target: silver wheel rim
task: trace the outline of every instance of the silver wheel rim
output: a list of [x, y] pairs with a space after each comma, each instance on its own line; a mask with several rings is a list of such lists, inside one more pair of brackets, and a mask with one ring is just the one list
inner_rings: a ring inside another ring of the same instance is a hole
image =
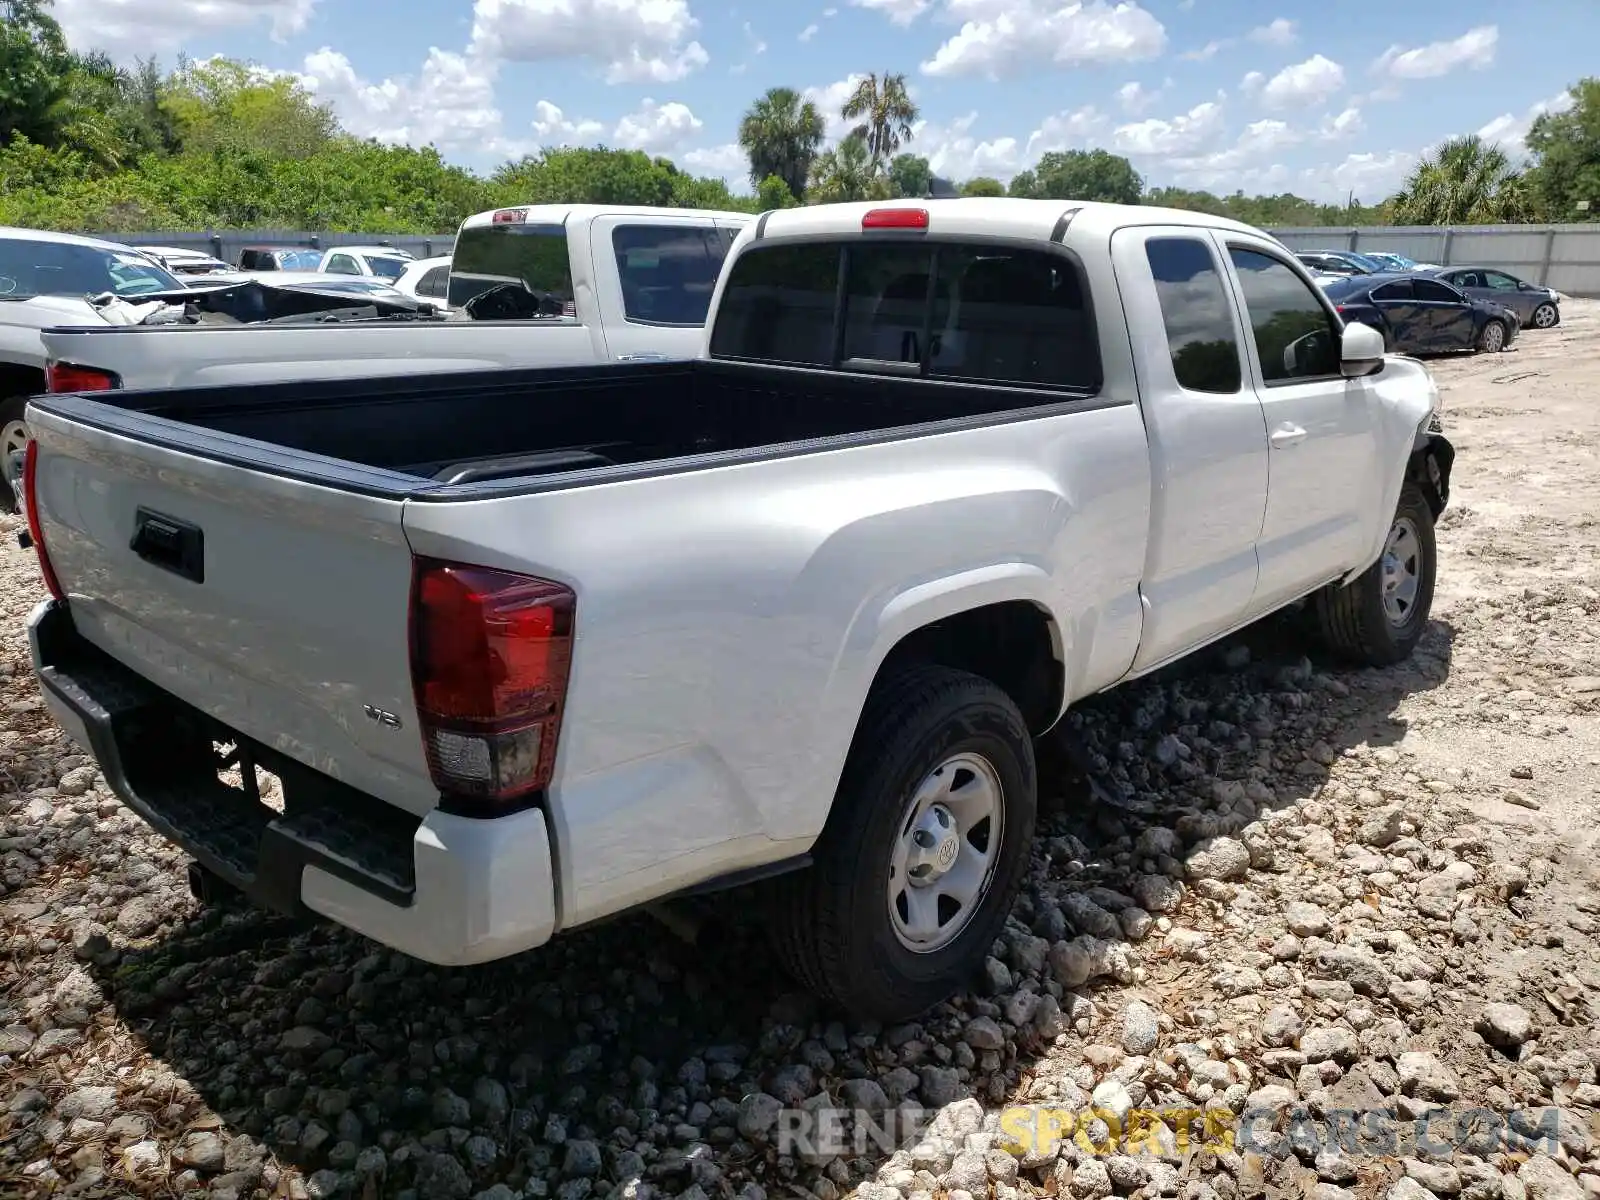
[[916, 786], [904, 809], [891, 853], [887, 898], [892, 929], [903, 947], [917, 953], [931, 953], [946, 947], [966, 929], [990, 888], [1003, 840], [1003, 788], [994, 766], [979, 754], [961, 753], [942, 761]]
[[1415, 524], [1408, 518], [1403, 517], [1396, 520], [1390, 531], [1381, 562], [1382, 596], [1385, 615], [1392, 626], [1403, 626], [1410, 621], [1415, 610], [1421, 582], [1421, 543]]
[[1504, 329], [1497, 323], [1493, 323], [1485, 329], [1485, 349], [1490, 352], [1497, 352], [1503, 347]]
[[1534, 314], [1534, 325], [1539, 328], [1549, 328], [1555, 324], [1556, 312], [1552, 305], [1546, 304], [1538, 307]]
[[7, 421], [0, 431], [0, 471], [20, 506], [23, 496], [23, 463], [28, 437], [25, 423], [20, 420]]

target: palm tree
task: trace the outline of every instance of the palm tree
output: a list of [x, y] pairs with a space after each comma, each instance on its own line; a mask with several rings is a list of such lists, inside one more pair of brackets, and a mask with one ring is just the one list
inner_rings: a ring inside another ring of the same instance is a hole
[[888, 163], [903, 143], [913, 138], [913, 126], [920, 112], [909, 96], [904, 75], [885, 73], [882, 77], [871, 75], [860, 81], [841, 110], [841, 116], [847, 120], [858, 120], [854, 133], [864, 138], [874, 163]]
[[887, 198], [890, 192], [889, 180], [880, 163], [872, 157], [865, 135], [853, 132], [835, 147], [818, 156], [812, 168], [810, 196], [817, 203], [832, 203]]
[[825, 121], [812, 102], [804, 100], [796, 90], [784, 87], [771, 88], [753, 104], [743, 117], [739, 130], [739, 142], [749, 158], [751, 182], [758, 188], [767, 177], [775, 175], [783, 180], [797, 200], [803, 196], [807, 179], [825, 135]]
[[1528, 190], [1508, 155], [1498, 144], [1489, 144], [1477, 135], [1465, 135], [1445, 141], [1432, 156], [1422, 159], [1392, 201], [1396, 219], [1404, 223], [1440, 225], [1486, 223], [1528, 219], [1531, 206]]

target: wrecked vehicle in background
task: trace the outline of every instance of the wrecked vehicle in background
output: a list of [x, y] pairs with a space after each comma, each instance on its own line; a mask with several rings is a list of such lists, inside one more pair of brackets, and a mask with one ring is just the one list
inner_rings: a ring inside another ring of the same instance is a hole
[[353, 291], [333, 283], [289, 281], [257, 276], [190, 277], [188, 284], [146, 253], [120, 244], [68, 234], [0, 227], [0, 509], [15, 509], [20, 491], [22, 454], [27, 440], [24, 411], [28, 397], [49, 391], [48, 356], [41, 337], [44, 329], [76, 328], [88, 331], [138, 325], [225, 325], [316, 322], [401, 317], [433, 318], [434, 308], [391, 289]]

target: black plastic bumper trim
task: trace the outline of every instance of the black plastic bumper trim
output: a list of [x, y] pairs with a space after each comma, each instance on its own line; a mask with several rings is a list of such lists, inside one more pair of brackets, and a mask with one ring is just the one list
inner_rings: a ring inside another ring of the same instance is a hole
[[[290, 915], [313, 916], [300, 897], [303, 868], [312, 865], [396, 906], [409, 906], [416, 896], [411, 837], [421, 820], [247, 741], [129, 669], [80, 636], [64, 603], [53, 600], [36, 628], [41, 689], [82, 722], [101, 772], [116, 795], [151, 827], [261, 907]], [[213, 739], [249, 747], [256, 762], [278, 773], [287, 795], [297, 788], [316, 795], [316, 802], [290, 805], [283, 815], [218, 779], [214, 761], [200, 755]], [[147, 737], [175, 743], [178, 752], [140, 753], [139, 744]]]

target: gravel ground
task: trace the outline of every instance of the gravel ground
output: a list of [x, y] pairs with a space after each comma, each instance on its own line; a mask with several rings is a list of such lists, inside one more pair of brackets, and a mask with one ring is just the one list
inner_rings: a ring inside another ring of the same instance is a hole
[[[29, 671], [20, 622], [40, 594], [34, 560], [0, 527], [0, 1194], [419, 1197], [616, 1196], [1108, 1197], [1559, 1200], [1599, 1197], [1600, 995], [1600, 591], [1595, 498], [1600, 488], [1600, 304], [1571, 302], [1565, 324], [1501, 356], [1437, 362], [1449, 431], [1460, 450], [1454, 507], [1441, 528], [1442, 580], [1431, 629], [1414, 661], [1397, 670], [1342, 672], [1301, 656], [1282, 621], [1255, 630], [1172, 674], [1087, 703], [1067, 723], [1100, 764], [1098, 799], [1059, 765], [1044, 772], [1053, 803], [1024, 893], [976, 992], [896, 1029], [842, 1023], [792, 992], [756, 936], [712, 918], [692, 944], [639, 917], [570, 936], [524, 960], [467, 971], [433, 970], [342, 932], [245, 912], [201, 912], [184, 887], [184, 860], [121, 807], [46, 715]], [[1152, 1153], [1101, 1154], [1105, 1123], [1066, 1143], [1027, 1143], [1010, 1103], [1101, 1114], [1167, 1110]], [[785, 1144], [785, 1109], [836, 1107], [933, 1121], [899, 1148]], [[1194, 1129], [1175, 1109], [1274, 1113], [1229, 1145], [1175, 1140]], [[1385, 1110], [1401, 1122], [1398, 1140], [1338, 1148], [1336, 1114]], [[1455, 1127], [1466, 1108], [1488, 1118], [1489, 1136]], [[1449, 1117], [1430, 1139], [1414, 1132], [1435, 1106]], [[1545, 1139], [1533, 1152], [1495, 1125]]]

